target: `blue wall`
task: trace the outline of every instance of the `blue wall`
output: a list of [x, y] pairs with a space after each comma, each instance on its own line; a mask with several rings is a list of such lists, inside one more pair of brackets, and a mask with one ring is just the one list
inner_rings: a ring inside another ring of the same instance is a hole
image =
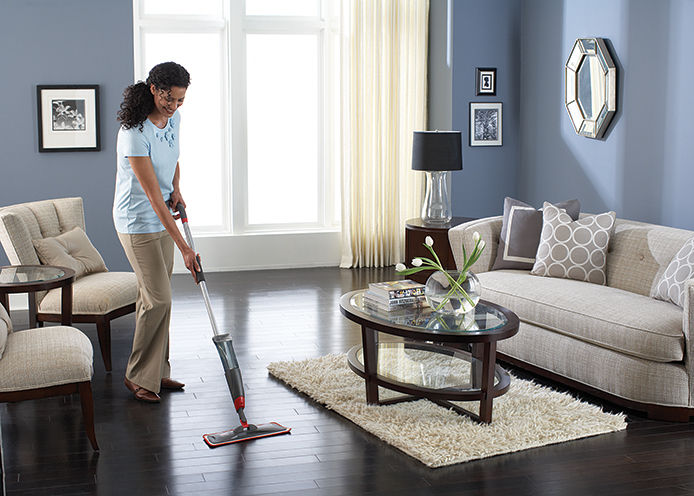
[[[479, 217], [499, 214], [502, 208], [504, 196], [516, 196], [519, 166], [520, 56], [520, 3], [515, 0], [455, 0], [453, 7], [453, 52], [452, 85], [453, 129], [463, 131], [463, 171], [452, 173], [452, 209], [455, 216]], [[469, 106], [470, 102], [503, 102], [502, 132], [503, 147], [469, 147]], [[497, 81], [496, 96], [475, 96], [475, 67], [497, 67]]]
[[[689, 0], [582, 0], [523, 0], [521, 26], [520, 170], [518, 177], [518, 197], [539, 206], [545, 198], [550, 201], [576, 197], [582, 201], [583, 211], [594, 212], [615, 210], [619, 217], [694, 229], [694, 195], [690, 192], [694, 181], [694, 169], [691, 165], [694, 154], [694, 123], [691, 118], [694, 101], [692, 89], [694, 72], [689, 48], [694, 42], [691, 21], [694, 17], [694, 3]], [[581, 37], [600, 37], [608, 39], [618, 70], [618, 111], [604, 140], [593, 140], [578, 136], [574, 131], [563, 104], [564, 84], [563, 68], [575, 39]]]
[[[22, 0], [0, 0], [0, 92], [3, 96], [0, 123], [0, 206], [29, 201], [68, 196], [82, 196], [84, 200], [87, 232], [111, 270], [124, 270], [130, 268], [115, 233], [111, 216], [115, 174], [115, 141], [118, 127], [115, 118], [124, 88], [133, 81], [132, 2], [123, 0]], [[101, 152], [85, 152], [38, 153], [36, 90], [37, 84], [100, 84]], [[0, 249], [0, 265], [8, 262]]]

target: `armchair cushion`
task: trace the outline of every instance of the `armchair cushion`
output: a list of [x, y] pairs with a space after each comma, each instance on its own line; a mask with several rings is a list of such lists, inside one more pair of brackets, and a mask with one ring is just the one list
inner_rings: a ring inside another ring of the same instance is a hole
[[108, 271], [100, 254], [92, 244], [83, 230], [79, 226], [58, 236], [33, 240], [34, 247], [41, 262], [46, 265], [53, 265], [71, 268], [75, 271], [75, 277], [78, 278], [88, 274]]
[[[102, 315], [135, 302], [137, 297], [137, 278], [133, 272], [100, 272], [84, 276], [74, 282], [72, 286], [73, 294], [73, 306], [72, 313], [76, 315]], [[48, 291], [38, 306], [39, 313], [61, 314], [61, 288]]]
[[4, 357], [0, 361], [0, 392], [20, 391], [81, 382], [90, 381], [93, 373], [93, 350], [90, 340], [79, 329], [63, 326], [53, 326], [49, 328], [40, 328], [14, 332], [9, 335]]

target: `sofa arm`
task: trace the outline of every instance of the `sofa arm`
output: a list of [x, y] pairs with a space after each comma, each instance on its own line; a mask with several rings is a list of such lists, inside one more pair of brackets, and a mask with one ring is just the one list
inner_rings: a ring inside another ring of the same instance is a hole
[[474, 232], [478, 232], [487, 245], [478, 260], [470, 269], [474, 272], [485, 272], [490, 270], [496, 257], [496, 253], [500, 236], [502, 224], [502, 216], [496, 216], [479, 219], [455, 226], [448, 231], [449, 240], [451, 248], [457, 268], [461, 268], [463, 264], [463, 244], [467, 253], [471, 253], [474, 247], [473, 238]]
[[689, 386], [690, 390], [689, 399], [689, 407], [694, 406], [694, 344], [692, 340], [694, 337], [694, 279], [690, 279], [685, 285], [683, 308], [683, 330], [685, 341], [685, 365], [689, 379]]

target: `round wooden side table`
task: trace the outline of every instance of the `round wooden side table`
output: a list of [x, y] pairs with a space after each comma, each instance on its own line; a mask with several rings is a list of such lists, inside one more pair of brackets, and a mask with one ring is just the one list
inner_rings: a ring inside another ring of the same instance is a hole
[[63, 267], [43, 265], [15, 265], [0, 267], [0, 302], [5, 308], [9, 314], [9, 300], [8, 295], [14, 293], [28, 293], [29, 307], [29, 323], [31, 328], [36, 327], [36, 320], [37, 308], [35, 295], [36, 291], [44, 291], [56, 288], [61, 288], [61, 325], [71, 325], [72, 309], [72, 286], [75, 276], [74, 270]]
[[[425, 223], [419, 218], [407, 219], [405, 229], [406, 256], [405, 264], [410, 265], [412, 259], [420, 256], [427, 257], [431, 256], [423, 245], [425, 239], [428, 235], [433, 239], [436, 252], [439, 257], [444, 268], [449, 269], [455, 269], [455, 263], [448, 239], [448, 231], [453, 227], [477, 219], [465, 217], [453, 217], [448, 223], [436, 224]], [[410, 275], [408, 278], [420, 283], [426, 283], [427, 279], [432, 272], [427, 270]]]

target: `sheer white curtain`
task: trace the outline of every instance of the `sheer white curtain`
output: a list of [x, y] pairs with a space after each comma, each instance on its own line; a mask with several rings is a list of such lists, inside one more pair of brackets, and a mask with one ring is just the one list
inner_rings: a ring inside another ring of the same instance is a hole
[[411, 171], [412, 131], [426, 129], [428, 0], [342, 0], [341, 24], [342, 93], [341, 97], [342, 223], [342, 254], [341, 267], [381, 267], [404, 261], [404, 220], [419, 215], [423, 192], [423, 174]]

